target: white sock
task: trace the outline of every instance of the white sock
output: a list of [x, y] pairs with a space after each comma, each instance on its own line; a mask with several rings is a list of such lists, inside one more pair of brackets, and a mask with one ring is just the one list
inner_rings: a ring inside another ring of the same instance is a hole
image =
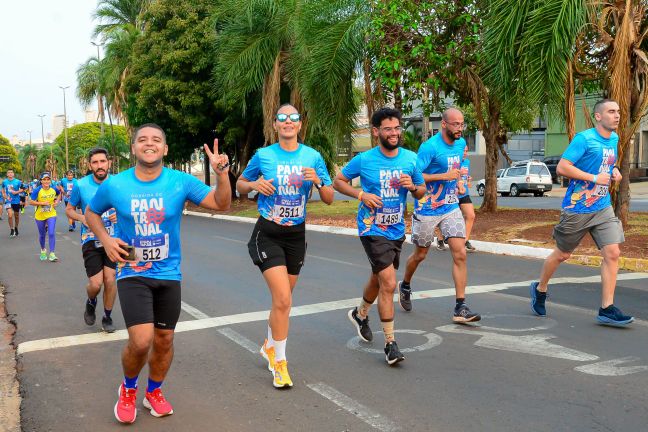
[[274, 346], [274, 340], [272, 336], [272, 330], [269, 324], [268, 323], [267, 332], [267, 343], [266, 347], [269, 348]]
[[286, 354], [285, 354], [287, 339], [285, 339], [281, 341], [274, 340], [275, 356], [275, 362], [279, 361], [286, 360]]

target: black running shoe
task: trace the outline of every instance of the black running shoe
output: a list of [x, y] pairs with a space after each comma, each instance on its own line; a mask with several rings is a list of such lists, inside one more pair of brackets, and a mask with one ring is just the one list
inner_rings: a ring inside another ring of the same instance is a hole
[[390, 365], [393, 365], [404, 360], [405, 358], [403, 354], [400, 351], [395, 341], [390, 341], [392, 342], [387, 343], [384, 349], [386, 362]]
[[408, 283], [405, 287], [403, 281], [399, 281], [398, 285], [399, 295], [399, 303], [404, 311], [409, 312], [412, 310], [411, 295], [411, 288]]
[[373, 338], [372, 332], [368, 324], [369, 319], [368, 316], [364, 319], [361, 319], [358, 315], [357, 307], [348, 311], [348, 318], [353, 324], [356, 328], [358, 335], [363, 341], [367, 342], [371, 342]]
[[464, 323], [475, 322], [480, 321], [481, 317], [479, 314], [471, 312], [467, 305], [464, 302], [460, 305], [455, 307], [453, 318], [453, 322], [458, 323]]
[[107, 333], [113, 333], [116, 329], [113, 323], [113, 321], [111, 317], [106, 317], [105, 315], [102, 319], [102, 330]]
[[467, 241], [466, 240], [465, 245], [467, 252], [475, 252], [476, 250], [476, 248], [469, 242], [471, 241]]
[[9, 237], [11, 238], [15, 236], [14, 233], [14, 229], [12, 229], [11, 228]]
[[96, 320], [96, 316], [95, 312], [96, 306], [91, 304], [90, 302], [86, 301], [85, 308], [84, 317], [85, 323], [89, 326], [90, 326], [94, 325]]
[[437, 241], [436, 246], [437, 250], [441, 251], [445, 251], [445, 244], [444, 240], [440, 239], [437, 239]]
[[16, 227], [14, 230], [14, 237], [17, 237], [19, 234], [18, 230]]

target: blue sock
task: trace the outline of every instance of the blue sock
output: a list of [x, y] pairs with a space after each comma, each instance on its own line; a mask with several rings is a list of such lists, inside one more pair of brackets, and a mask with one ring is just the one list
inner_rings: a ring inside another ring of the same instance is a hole
[[124, 377], [124, 386], [127, 388], [132, 389], [137, 388], [138, 375], [132, 378], [125, 376]]
[[150, 378], [148, 378], [148, 381], [147, 392], [152, 392], [157, 389], [160, 388], [163, 382], [164, 381], [155, 381]]
[[87, 302], [92, 305], [95, 306], [97, 305], [97, 299], [96, 297], [93, 299], [88, 298]]
[[110, 318], [112, 310], [104, 309], [104, 315], [105, 317]]

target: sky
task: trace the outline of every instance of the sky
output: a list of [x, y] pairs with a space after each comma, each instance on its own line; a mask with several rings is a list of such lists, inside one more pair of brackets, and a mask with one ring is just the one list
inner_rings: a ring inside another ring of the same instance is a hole
[[46, 135], [52, 128], [52, 115], [63, 114], [63, 92], [58, 86], [71, 86], [66, 91], [66, 102], [69, 125], [74, 121], [83, 122], [85, 117], [76, 96], [76, 69], [90, 57], [97, 55], [97, 48], [90, 43], [95, 23], [91, 16], [96, 7], [96, 0], [26, 0], [14, 1], [0, 0], [0, 134], [10, 139], [14, 135], [27, 140], [31, 129], [33, 139], [41, 139], [41, 122], [38, 114], [44, 114], [43, 123]]

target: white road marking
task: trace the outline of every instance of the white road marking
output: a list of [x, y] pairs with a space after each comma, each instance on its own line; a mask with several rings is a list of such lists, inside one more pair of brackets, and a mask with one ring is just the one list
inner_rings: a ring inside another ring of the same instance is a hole
[[[92, 333], [37, 340], [24, 342], [18, 346], [17, 353], [22, 354], [29, 352], [89, 344], [127, 339], [127, 332], [122, 329], [111, 334], [99, 333]], [[175, 333], [219, 327], [235, 324], [267, 320], [269, 310], [260, 311], [185, 321], [178, 323]], [[294, 317], [351, 308], [358, 305], [358, 297], [350, 299], [326, 302], [293, 307], [290, 315]], [[471, 286], [467, 287], [467, 292], [471, 294], [481, 294], [499, 291], [514, 287], [528, 286], [531, 281], [516, 282]], [[455, 296], [454, 287], [434, 290], [420, 291], [412, 294], [412, 300]], [[555, 284], [566, 280], [570, 283], [589, 283], [601, 280], [598, 276], [579, 278], [555, 278]], [[619, 275], [618, 280], [627, 280], [648, 278], [648, 273], [627, 273]], [[393, 301], [399, 301], [396, 294]]]
[[331, 387], [323, 383], [317, 383], [313, 384], [306, 384], [309, 388], [335, 404], [335, 405], [354, 415], [374, 428], [383, 432], [392, 432], [400, 430], [396, 424], [374, 411], [351, 398], [343, 394]]
[[228, 327], [218, 330], [218, 334], [219, 333], [236, 343], [250, 352], [254, 354], [259, 354], [260, 347], [249, 339], [239, 333]]
[[182, 301], [181, 304], [181, 309], [193, 317], [197, 319], [206, 319], [210, 317], [192, 306]]
[[[398, 429], [392, 422], [367, 408], [354, 400], [323, 383], [307, 384], [310, 389], [334, 403], [348, 412], [354, 415], [380, 431], [396, 431]], [[259, 354], [259, 346], [244, 336], [228, 327], [218, 330], [218, 332], [253, 354]]]
[[476, 346], [499, 350], [575, 361], [594, 361], [599, 359], [598, 356], [576, 350], [547, 342], [550, 339], [556, 338], [556, 336], [550, 334], [528, 335], [522, 335], [518, 336], [484, 332], [476, 328], [460, 327], [456, 325], [446, 325], [437, 328], [439, 331], [451, 333], [459, 333], [482, 336], [475, 343]]
[[[443, 340], [441, 336], [421, 330], [402, 329], [398, 329], [393, 332], [396, 333], [403, 333], [421, 335], [427, 339], [426, 343], [416, 346], [403, 348], [399, 346], [401, 353], [408, 353], [427, 350], [435, 347], [441, 344]], [[347, 348], [364, 352], [379, 354], [384, 354], [384, 350], [371, 348], [368, 344], [360, 342], [359, 336], [355, 336], [346, 343]], [[375, 335], [384, 333], [382, 331], [374, 332], [372, 333]]]
[[639, 361], [638, 357], [632, 356], [600, 362], [588, 365], [584, 365], [576, 367], [575, 370], [587, 374], [601, 376], [622, 376], [640, 372], [648, 371], [648, 366], [643, 365], [637, 366], [616, 366], [620, 364]]

